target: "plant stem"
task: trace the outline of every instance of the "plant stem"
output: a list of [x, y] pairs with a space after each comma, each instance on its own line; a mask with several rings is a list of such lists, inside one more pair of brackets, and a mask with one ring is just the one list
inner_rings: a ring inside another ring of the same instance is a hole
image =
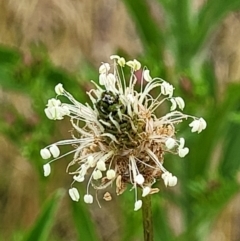
[[153, 241], [153, 222], [152, 217], [151, 200], [151, 195], [148, 195], [142, 199], [143, 204], [142, 205], [142, 213], [143, 225], [144, 237], [144, 241]]

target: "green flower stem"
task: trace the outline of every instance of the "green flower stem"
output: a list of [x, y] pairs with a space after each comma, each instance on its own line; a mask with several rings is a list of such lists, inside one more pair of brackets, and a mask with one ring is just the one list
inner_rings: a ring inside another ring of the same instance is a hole
[[153, 241], [153, 222], [152, 217], [151, 200], [151, 195], [148, 195], [142, 199], [142, 213], [143, 225], [144, 237], [144, 241]]

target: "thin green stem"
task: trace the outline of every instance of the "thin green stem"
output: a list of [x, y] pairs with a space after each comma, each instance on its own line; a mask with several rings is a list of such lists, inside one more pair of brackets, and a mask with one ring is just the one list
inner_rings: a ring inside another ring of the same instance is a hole
[[144, 237], [144, 241], [153, 241], [153, 222], [152, 217], [151, 200], [151, 195], [148, 195], [142, 199], [143, 204], [142, 205], [142, 213], [143, 225]]

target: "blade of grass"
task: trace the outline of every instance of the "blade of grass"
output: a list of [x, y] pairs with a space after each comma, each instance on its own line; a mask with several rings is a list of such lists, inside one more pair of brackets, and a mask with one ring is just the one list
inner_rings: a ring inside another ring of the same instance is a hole
[[150, 12], [149, 7], [146, 0], [124, 0], [124, 2], [126, 6], [130, 13], [130, 15], [135, 21], [136, 26], [139, 33], [144, 46], [144, 51], [149, 51], [152, 55], [152, 57], [155, 56], [155, 59], [159, 59], [163, 54], [164, 39], [162, 35], [159, 27], [155, 20], [153, 18]]
[[45, 203], [34, 225], [31, 229], [22, 240], [23, 241], [44, 241], [49, 240], [49, 236], [51, 228], [54, 222], [54, 218], [60, 202], [62, 197], [63, 197], [64, 192], [60, 189], [55, 192], [52, 198]]
[[86, 241], [84, 240], [91, 241], [98, 241], [99, 239], [99, 237], [97, 236], [93, 221], [92, 221], [89, 213], [87, 209], [87, 205], [85, 203], [85, 206], [80, 203], [73, 203], [72, 201], [72, 214], [78, 236], [78, 240], [81, 241]]
[[240, 2], [239, 0], [235, 0], [229, 1], [222, 0], [220, 1], [206, 1], [202, 8], [200, 9], [199, 13], [196, 17], [197, 26], [192, 26], [194, 27], [193, 32], [193, 36], [195, 36], [195, 40], [192, 44], [192, 48], [197, 52], [202, 47], [206, 40], [217, 25], [224, 17], [232, 11], [236, 11], [240, 9]]

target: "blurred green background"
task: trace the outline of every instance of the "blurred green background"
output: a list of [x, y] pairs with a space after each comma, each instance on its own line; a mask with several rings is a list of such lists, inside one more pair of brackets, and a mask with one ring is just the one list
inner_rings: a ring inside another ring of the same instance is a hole
[[[98, 80], [98, 67], [101, 62], [108, 61], [111, 54], [120, 54], [128, 59], [136, 58], [150, 69], [152, 76], [159, 76], [173, 84], [177, 95], [183, 96], [186, 103], [185, 113], [204, 117], [209, 125], [202, 134], [191, 134], [187, 124], [180, 124], [178, 134], [184, 136], [191, 153], [184, 158], [165, 156], [165, 166], [179, 178], [178, 187], [166, 189], [160, 182], [156, 184], [162, 191], [152, 196], [153, 206], [155, 240], [164, 241], [240, 241], [240, 208], [239, 204], [240, 168], [240, 50], [240, 0], [207, 0], [123, 0], [74, 0], [22, 0], [16, 1], [0, 0], [0, 101], [1, 105], [0, 122], [0, 240], [27, 241], [137, 241], [143, 240], [141, 225], [141, 212], [133, 212], [133, 194], [127, 190], [121, 197], [114, 196], [114, 190], [110, 190], [114, 197], [110, 203], [101, 201], [102, 209], [96, 204], [88, 206], [81, 201], [74, 204], [66, 193], [72, 180], [65, 171], [70, 158], [61, 159], [53, 165], [53, 172], [50, 177], [44, 178], [42, 169], [43, 161], [39, 155], [39, 150], [48, 144], [68, 137], [71, 127], [68, 121], [54, 122], [47, 119], [43, 111], [48, 99], [54, 96], [54, 86], [60, 82], [80, 101], [87, 102], [85, 91], [89, 89], [91, 79]], [[84, 184], [78, 189], [85, 189]]]

